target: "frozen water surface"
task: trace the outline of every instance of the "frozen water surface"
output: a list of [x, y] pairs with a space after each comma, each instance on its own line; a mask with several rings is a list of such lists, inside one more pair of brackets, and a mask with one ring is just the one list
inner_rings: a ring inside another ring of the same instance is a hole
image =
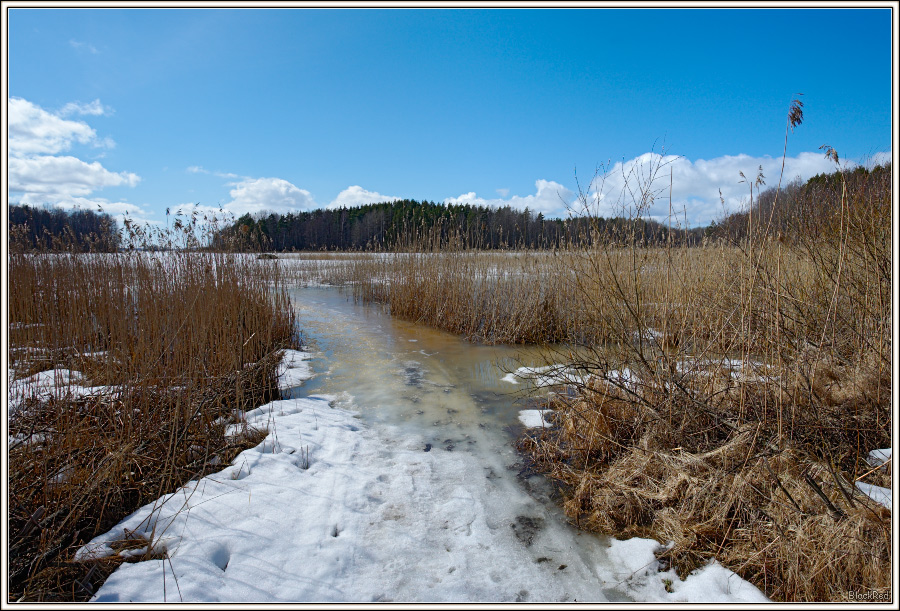
[[527, 602], [678, 601], [765, 602], [759, 590], [718, 565], [710, 565], [681, 583], [673, 571], [659, 572], [653, 553], [659, 545], [647, 540], [616, 541], [579, 531], [568, 524], [552, 499], [549, 484], [526, 468], [511, 444], [524, 427], [519, 412], [534, 407], [523, 399], [522, 386], [502, 381], [507, 372], [546, 365], [535, 352], [473, 345], [448, 334], [393, 319], [379, 309], [355, 305], [336, 289], [305, 288], [293, 294], [309, 353], [288, 353], [283, 370], [291, 399], [274, 402], [245, 414], [248, 423], [271, 431], [264, 443], [239, 455], [224, 471], [190, 484], [143, 508], [78, 552], [83, 556], [115, 553], [108, 543], [126, 537], [142, 539], [169, 558], [122, 565], [93, 598], [97, 602], [216, 601], [278, 602], [465, 601]]

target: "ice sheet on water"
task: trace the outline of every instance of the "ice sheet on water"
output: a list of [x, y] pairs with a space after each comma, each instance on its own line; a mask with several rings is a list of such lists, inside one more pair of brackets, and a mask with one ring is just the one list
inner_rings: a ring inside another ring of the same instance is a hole
[[525, 366], [517, 368], [515, 372], [508, 373], [500, 380], [514, 384], [518, 384], [520, 380], [530, 381], [535, 386], [540, 388], [570, 383], [581, 380], [581, 377], [565, 366], [556, 364], [558, 365], [538, 366]]
[[871, 466], [880, 466], [890, 461], [892, 454], [892, 448], [875, 449], [871, 451], [868, 456], [868, 461]]

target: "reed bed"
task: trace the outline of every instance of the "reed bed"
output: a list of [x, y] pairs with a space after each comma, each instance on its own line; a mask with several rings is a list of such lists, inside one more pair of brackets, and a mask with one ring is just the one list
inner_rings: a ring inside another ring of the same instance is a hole
[[857, 482], [891, 489], [891, 470], [870, 463], [869, 451], [892, 446], [891, 310], [890, 172], [856, 183], [837, 174], [838, 188], [828, 193], [809, 192], [797, 202], [788, 237], [768, 230], [765, 216], [737, 243], [697, 254], [689, 270], [677, 248], [651, 254], [636, 246], [622, 250], [600, 245], [580, 253], [575, 291], [614, 341], [591, 346], [565, 365], [565, 371], [582, 371], [568, 380], [569, 391], [550, 400], [555, 427], [525, 437], [520, 444], [541, 470], [563, 485], [566, 514], [583, 527], [613, 535], [653, 537], [664, 545], [657, 554], [663, 565], [673, 564], [682, 576], [714, 559], [748, 579], [777, 601], [850, 601], [873, 592], [887, 601], [891, 595], [892, 539], [890, 511], [860, 492]]
[[[110, 254], [12, 254], [9, 258], [10, 383], [9, 396], [9, 600], [46, 601], [87, 600], [123, 557], [83, 564], [72, 561], [76, 549], [141, 506], [172, 491], [189, 480], [217, 470], [244, 449], [258, 443], [265, 432], [235, 429], [241, 412], [278, 397], [276, 374], [282, 350], [298, 343], [294, 317], [276, 264], [241, 255], [188, 252], [150, 253], [130, 252]], [[131, 560], [165, 556], [165, 550], [148, 541], [122, 541], [122, 548], [142, 548]]]

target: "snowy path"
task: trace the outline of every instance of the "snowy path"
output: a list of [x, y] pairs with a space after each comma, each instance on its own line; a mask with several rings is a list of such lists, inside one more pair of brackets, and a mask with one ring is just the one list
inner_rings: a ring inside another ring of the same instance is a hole
[[[499, 485], [464, 453], [422, 452], [422, 439], [394, 438], [390, 429], [375, 430], [362, 426], [352, 412], [330, 406], [328, 396], [275, 402], [248, 414], [248, 423], [271, 426], [273, 433], [261, 446], [245, 452], [226, 470], [193, 483], [139, 511], [81, 552], [104, 555], [113, 551], [104, 542], [142, 535], [169, 553], [170, 559], [126, 564], [113, 574], [95, 596], [95, 602], [171, 602], [422, 601], [589, 601], [622, 600], [626, 594], [640, 600], [720, 600], [724, 602], [764, 600], [756, 589], [720, 567], [712, 566], [682, 584], [672, 573], [656, 573], [652, 552], [657, 544], [642, 539], [614, 543], [612, 550], [595, 541], [596, 551], [588, 555], [538, 511], [528, 496]], [[674, 582], [673, 594], [665, 592], [664, 578]]]
[[[562, 519], [559, 510], [508, 469], [510, 448], [480, 422], [467, 426], [463, 412], [438, 432], [359, 416], [361, 397], [339, 392], [273, 402], [245, 415], [249, 424], [270, 429], [270, 435], [259, 447], [243, 452], [232, 465], [136, 512], [80, 553], [114, 554], [106, 542], [143, 536], [169, 557], [124, 565], [108, 578], [93, 600], [105, 602], [330, 602], [410, 601], [437, 602], [494, 601], [599, 602], [609, 600], [759, 602], [766, 600], [757, 589], [716, 564], [681, 582], [673, 572], [659, 573], [652, 553], [658, 544], [648, 540], [612, 541], [575, 530]], [[432, 418], [429, 401], [443, 412], [450, 387], [437, 385], [431, 395], [417, 386], [413, 403], [424, 420]], [[376, 378], [390, 377], [376, 366], [367, 372], [358, 366], [350, 376], [360, 389]], [[358, 326], [349, 337], [367, 344], [367, 358], [375, 360], [380, 346]], [[295, 378], [312, 375], [295, 354], [291, 359]], [[343, 374], [330, 368], [318, 377], [337, 379]], [[454, 430], [452, 443], [439, 444], [435, 435], [442, 438]], [[390, 402], [390, 392], [370, 395]], [[469, 410], [460, 397], [454, 406]], [[345, 329], [350, 322], [342, 318], [337, 326]], [[427, 375], [439, 375], [437, 363]]]
[[270, 424], [275, 432], [266, 443], [241, 455], [232, 467], [182, 489], [157, 507], [148, 506], [93, 543], [96, 551], [109, 552], [103, 541], [125, 538], [125, 529], [149, 534], [156, 525], [158, 545], [167, 549], [172, 562], [156, 560], [122, 566], [105, 584], [94, 600], [110, 602], [191, 601], [426, 601], [607, 600], [594, 566], [554, 542], [554, 533], [543, 528], [546, 519], [529, 510], [533, 502], [521, 493], [510, 497], [464, 453], [423, 452], [423, 439], [395, 438], [387, 428], [377, 431], [364, 427], [350, 411], [330, 407], [326, 397], [278, 401], [248, 415], [249, 423]]

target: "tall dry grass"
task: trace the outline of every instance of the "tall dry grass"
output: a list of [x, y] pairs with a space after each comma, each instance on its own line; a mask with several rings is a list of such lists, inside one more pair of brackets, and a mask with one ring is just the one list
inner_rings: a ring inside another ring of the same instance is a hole
[[[276, 371], [282, 350], [297, 343], [294, 316], [275, 265], [245, 256], [197, 252], [128, 252], [112, 254], [14, 254], [9, 256], [9, 362], [11, 370], [9, 429], [9, 588], [11, 600], [49, 601], [86, 600], [121, 559], [101, 561], [90, 566], [71, 562], [78, 547], [108, 529], [131, 512], [188, 481], [218, 469], [245, 448], [259, 441], [260, 433], [227, 434], [241, 412], [278, 397]], [[57, 379], [54, 390], [40, 387], [41, 376]]]
[[[671, 545], [658, 554], [665, 563], [674, 563], [682, 576], [714, 558], [780, 601], [848, 601], [862, 592], [891, 593], [891, 513], [861, 493], [854, 484], [859, 481], [891, 488], [890, 474], [867, 463], [870, 450], [891, 446], [891, 313], [890, 172], [853, 185], [838, 173], [839, 190], [807, 193], [788, 215], [789, 236], [772, 231], [768, 218], [749, 215], [746, 236], [740, 242], [695, 254], [693, 273], [679, 264], [691, 256], [671, 247], [651, 254], [635, 244], [623, 250], [598, 243], [580, 253], [575, 290], [600, 325], [620, 340], [597, 346], [566, 366], [591, 374], [570, 380], [574, 393], [553, 400], [555, 427], [522, 440], [538, 466], [565, 487], [565, 512], [583, 527], [619, 536], [646, 536]], [[634, 213], [650, 208], [654, 196], [653, 175], [632, 185]], [[750, 188], [751, 202], [763, 180], [758, 175]]]

